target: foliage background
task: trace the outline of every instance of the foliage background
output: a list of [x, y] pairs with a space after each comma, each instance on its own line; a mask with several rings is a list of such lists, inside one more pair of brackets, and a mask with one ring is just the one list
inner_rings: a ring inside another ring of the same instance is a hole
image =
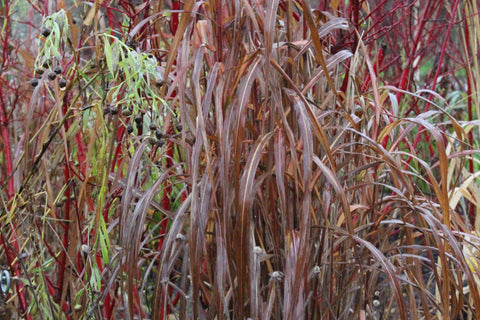
[[479, 76], [478, 49], [480, 30], [477, 0], [380, 1], [208, 0], [95, 1], [91, 2], [2, 0], [1, 6], [0, 109], [1, 263], [12, 275], [12, 289], [1, 298], [1, 318], [52, 319], [294, 319], [473, 319], [480, 309], [478, 252], [480, 223], [478, 173]]

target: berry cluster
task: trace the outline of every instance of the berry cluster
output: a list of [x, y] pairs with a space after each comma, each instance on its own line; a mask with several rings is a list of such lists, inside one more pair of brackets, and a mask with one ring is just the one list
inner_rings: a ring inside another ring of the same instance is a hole
[[[51, 66], [52, 63], [50, 59], [46, 59], [41, 66], [37, 67], [34, 71], [38, 78], [33, 77], [30, 81], [31, 86], [34, 87], [38, 86], [39, 81], [46, 70], [49, 70], [47, 77], [50, 81], [54, 81], [59, 75], [60, 77], [58, 84], [61, 90], [65, 89], [67, 85], [67, 82], [65, 78], [61, 76], [64, 69], [60, 66], [58, 60], [56, 65], [52, 71]], [[46, 38], [50, 36], [51, 30], [47, 28], [43, 28], [41, 31], [41, 35]]]

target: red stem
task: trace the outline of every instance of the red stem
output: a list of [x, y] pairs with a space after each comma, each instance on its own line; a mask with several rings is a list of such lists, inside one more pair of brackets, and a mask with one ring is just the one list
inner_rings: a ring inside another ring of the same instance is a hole
[[[72, 204], [71, 195], [70, 179], [72, 175], [70, 171], [69, 160], [69, 154], [67, 153], [65, 154], [64, 175], [64, 181], [67, 185], [64, 195], [66, 199], [65, 204], [65, 208], [64, 217], [58, 217], [64, 221], [62, 224], [64, 231], [62, 240], [63, 250], [61, 251], [60, 258], [59, 271], [57, 280], [57, 284], [58, 290], [55, 299], [57, 303], [60, 301], [64, 287], [64, 283], [67, 261], [67, 256], [69, 241], [70, 216], [70, 212]], [[65, 95], [63, 102], [63, 114], [66, 114], [69, 105], [68, 100], [68, 95]], [[65, 123], [65, 131], [68, 132], [70, 124], [68, 120]]]
[[172, 3], [172, 13], [170, 21], [170, 28], [173, 36], [175, 36], [178, 27], [179, 21], [179, 15], [178, 11], [180, 10], [180, 1], [178, 0], [173, 0]]
[[[418, 46], [419, 43], [422, 38], [422, 31], [426, 22], [426, 18], [425, 17], [429, 9], [428, 3], [424, 8], [424, 9], [420, 18], [419, 19], [420, 22], [417, 28], [417, 33], [410, 50], [405, 67], [402, 72], [402, 73], [398, 87], [401, 90], [406, 90], [408, 81], [410, 74], [410, 66], [412, 66], [415, 59]], [[396, 95], [397, 101], [400, 101], [404, 93], [398, 92]]]
[[[282, 1], [280, 1], [279, 6], [284, 12], [287, 12], [287, 8], [286, 1], [284, 0]], [[296, 12], [292, 11], [292, 15], [295, 20], [298, 21], [300, 20], [300, 16]], [[221, 1], [217, 1], [217, 14], [220, 14], [221, 11], [218, 11], [218, 7], [222, 8], [221, 7]], [[217, 21], [218, 23], [218, 20], [221, 21], [221, 19], [218, 19]]]
[[[7, 196], [8, 200], [13, 199], [14, 195], [13, 165], [9, 139], [7, 109], [4, 99], [3, 90], [3, 80], [0, 86], [0, 122], [1, 134], [3, 142], [3, 147], [7, 172], [6, 173], [6, 177], [8, 177], [7, 190]], [[21, 277], [21, 270], [17, 262], [14, 263], [15, 259], [15, 252], [19, 252], [19, 248], [16, 235], [16, 225], [12, 223], [12, 231], [11, 235], [12, 239], [10, 242], [14, 251], [7, 245], [7, 241], [2, 232], [1, 237], [2, 245], [6, 254], [7, 260], [10, 270], [12, 270], [15, 276]], [[2, 33], [3, 37], [2, 45], [3, 49], [2, 58], [3, 56], [1, 70], [6, 70], [9, 59], [8, 45], [10, 30], [10, 24], [9, 1], [4, 1], [4, 29]], [[28, 308], [25, 292], [22, 282], [17, 282], [16, 287], [20, 304], [20, 313], [25, 314]], [[26, 319], [30, 320], [31, 316], [27, 313]]]
[[[13, 227], [12, 234], [12, 241], [7, 241], [4, 236], [3, 231], [0, 238], [6, 255], [7, 261], [10, 269], [16, 277], [21, 278], [21, 271], [18, 262], [13, 263], [16, 259], [16, 255], [15, 252], [18, 252], [18, 243], [16, 237], [16, 229], [17, 228]], [[24, 286], [22, 282], [16, 282], [16, 289], [18, 296], [20, 304], [20, 313], [25, 315], [25, 320], [32, 320], [31, 316], [30, 314], [26, 314], [26, 310], [28, 310], [28, 306], [25, 294]], [[13, 246], [13, 251], [7, 244], [7, 242]]]
[[[436, 86], [436, 83], [442, 67], [441, 67], [443, 60], [445, 54], [446, 48], [454, 22], [459, 3], [460, 0], [456, 0], [450, 20], [443, 44], [442, 45], [441, 52], [438, 63], [431, 90], [434, 91]], [[413, 148], [417, 148], [416, 147], [419, 142], [423, 129], [423, 127], [418, 129], [419, 131], [416, 136], [413, 144]], [[429, 148], [432, 157], [434, 154], [434, 152], [432, 144], [429, 144]], [[429, 110], [430, 105], [428, 103], [425, 108], [425, 112]], [[429, 135], [425, 134], [427, 142], [429, 141]], [[430, 99], [432, 99], [432, 95], [430, 95]]]
[[[8, 127], [7, 129], [8, 122], [7, 109], [4, 99], [3, 90], [3, 80], [0, 86], [0, 121], [1, 135], [3, 140], [5, 160], [7, 169], [6, 176], [9, 177], [7, 189], [7, 195], [8, 199], [12, 198], [14, 194], [14, 182], [12, 178], [13, 167], [10, 147]], [[2, 53], [3, 57], [1, 69], [4, 70], [7, 68], [8, 60], [8, 44], [10, 27], [9, 18], [9, 3], [10, 2], [6, 1], [4, 10], [5, 16], [6, 21], [4, 22], [5, 30], [2, 34], [4, 35], [3, 42], [3, 51]]]
[[[360, 12], [359, 4], [359, 0], [353, 0], [351, 3], [352, 16], [352, 20], [355, 30], [358, 30], [359, 28], [359, 10]], [[354, 36], [354, 40], [351, 46], [352, 52], [356, 52], [355, 51], [357, 47], [358, 40], [356, 36]]]

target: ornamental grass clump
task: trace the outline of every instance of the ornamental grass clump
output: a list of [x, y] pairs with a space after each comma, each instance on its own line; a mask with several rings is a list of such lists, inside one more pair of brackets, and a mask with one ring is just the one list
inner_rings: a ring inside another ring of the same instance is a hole
[[[2, 308], [25, 319], [348, 319], [475, 319], [480, 309], [479, 255], [480, 233], [478, 174], [479, 170], [478, 51], [476, 44], [480, 39], [477, 1], [277, 1], [146, 1], [84, 4], [58, 1], [39, 3], [7, 2], [2, 6], [4, 31], [0, 36], [2, 68], [0, 102], [1, 265], [11, 276], [11, 287], [2, 297]], [[24, 38], [12, 30], [25, 32]]]

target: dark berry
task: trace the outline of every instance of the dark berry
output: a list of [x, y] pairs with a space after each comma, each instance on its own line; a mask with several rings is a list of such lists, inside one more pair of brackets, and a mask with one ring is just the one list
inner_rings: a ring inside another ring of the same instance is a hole
[[127, 126], [127, 130], [128, 134], [131, 134], [134, 130], [133, 126], [130, 124]]
[[151, 131], [152, 129], [152, 131], [156, 130], [157, 127], [156, 126], [154, 123], [150, 123], [149, 127]]
[[162, 147], [164, 144], [164, 140], [160, 139], [156, 141], [156, 146], [158, 147]]
[[181, 132], [182, 130], [182, 125], [181, 124], [177, 124], [176, 127], [177, 132]]
[[42, 64], [43, 69], [48, 69], [50, 66], [50, 60], [45, 60]]
[[141, 122], [139, 123], [138, 121], [136, 124], [137, 131], [138, 129], [139, 131], [143, 129], [143, 123]]
[[47, 28], [43, 28], [41, 31], [42, 36], [47, 37], [51, 34], [51, 30]]
[[163, 134], [161, 130], [159, 129], [158, 128], [155, 132], [155, 135], [157, 139], [161, 139], [163, 136]]
[[132, 113], [133, 112], [129, 109], [127, 108], [122, 110], [122, 115], [128, 117], [126, 116], [130, 116]]
[[143, 123], [143, 116], [141, 115], [136, 115], [134, 118], [134, 120], [137, 124], [138, 125]]
[[36, 74], [41, 75], [44, 73], [44, 69], [42, 68], [36, 68], [35, 71]]
[[62, 68], [61, 66], [57, 66], [54, 68], [54, 72], [57, 74], [61, 74], [62, 72]]
[[135, 50], [138, 45], [138, 44], [135, 40], [131, 39], [128, 39], [126, 42], [126, 44], [130, 49]]
[[38, 79], [34, 78], [30, 81], [32, 87], [36, 87], [37, 86], [39, 82]]
[[118, 108], [116, 107], [112, 107], [111, 110], [111, 114], [113, 115], [117, 115], [118, 113]]
[[48, 78], [51, 80], [54, 80], [56, 78], [57, 74], [55, 72], [51, 72], [48, 74]]
[[61, 88], [65, 88], [67, 84], [67, 81], [63, 78], [62, 77], [59, 81], [59, 87]]

